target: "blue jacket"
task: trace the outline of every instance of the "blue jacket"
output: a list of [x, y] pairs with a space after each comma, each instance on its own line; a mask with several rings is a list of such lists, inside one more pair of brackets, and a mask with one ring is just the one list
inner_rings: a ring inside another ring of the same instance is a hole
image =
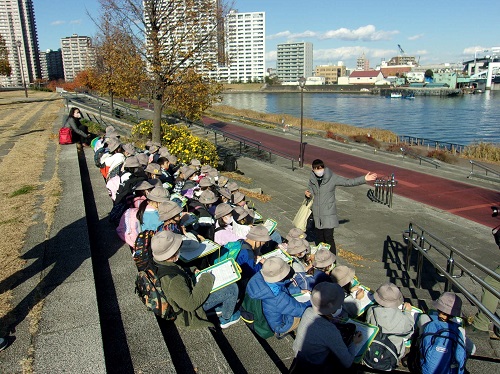
[[262, 300], [263, 313], [271, 329], [276, 333], [281, 334], [287, 332], [291, 327], [293, 323], [294, 317], [301, 317], [307, 307], [311, 305], [309, 300], [307, 303], [301, 303], [290, 295], [300, 293], [300, 288], [292, 286], [289, 281], [273, 283], [280, 288], [276, 296], [265, 281], [260, 270], [252, 277], [248, 283], [246, 291], [251, 298]]
[[252, 248], [249, 248], [249, 244], [243, 241], [242, 247], [236, 259], [236, 261], [240, 266], [242, 270], [242, 279], [250, 279], [256, 272], [260, 271], [262, 267], [262, 263], [255, 263], [256, 258]]

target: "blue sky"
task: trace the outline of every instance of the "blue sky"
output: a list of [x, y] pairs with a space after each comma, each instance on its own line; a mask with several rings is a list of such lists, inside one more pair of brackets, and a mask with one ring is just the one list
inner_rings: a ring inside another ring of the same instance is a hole
[[[314, 65], [343, 62], [349, 67], [354, 67], [357, 57], [364, 52], [373, 68], [384, 58], [388, 60], [398, 54], [398, 43], [407, 54], [419, 58], [421, 64], [455, 63], [474, 58], [474, 51], [500, 46], [500, 25], [497, 0], [421, 0], [417, 1], [327, 0], [236, 0], [234, 8], [241, 12], [266, 11], [266, 67], [275, 67], [276, 45], [289, 41], [307, 41], [313, 43]], [[86, 13], [86, 9], [93, 15], [98, 16], [99, 7], [98, 0], [34, 0], [34, 4], [40, 50], [60, 48], [60, 38], [74, 33], [91, 36], [95, 34], [96, 27]], [[478, 55], [487, 53], [477, 52]]]

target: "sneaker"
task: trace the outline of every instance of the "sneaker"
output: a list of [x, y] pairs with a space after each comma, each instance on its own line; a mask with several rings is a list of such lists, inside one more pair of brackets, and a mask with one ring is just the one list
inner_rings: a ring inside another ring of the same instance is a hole
[[8, 340], [5, 338], [0, 338], [0, 351], [4, 350], [8, 345]]
[[225, 319], [221, 317], [219, 317], [220, 323], [220, 327], [223, 329], [227, 328], [232, 325], [238, 322], [240, 318], [240, 312], [238, 311], [232, 315], [230, 319]]

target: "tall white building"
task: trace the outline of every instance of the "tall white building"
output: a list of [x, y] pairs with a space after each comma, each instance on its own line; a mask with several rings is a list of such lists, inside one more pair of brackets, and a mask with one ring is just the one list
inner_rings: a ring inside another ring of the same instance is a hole
[[309, 42], [300, 42], [296, 43], [286, 43], [277, 45], [277, 75], [281, 83], [293, 83], [298, 82], [301, 77], [307, 78], [313, 76], [313, 45]]
[[225, 53], [227, 57], [226, 67], [220, 69], [219, 80], [230, 83], [241, 82], [245, 83], [252, 82], [263, 82], [266, 73], [265, 64], [265, 12], [259, 12], [238, 13], [237, 10], [231, 10], [226, 17], [225, 22], [225, 33], [226, 37], [225, 46]]
[[95, 50], [92, 46], [91, 38], [87, 36], [81, 36], [74, 34], [69, 37], [65, 37], [61, 39], [61, 47], [64, 72], [64, 77], [66, 81], [73, 81], [78, 73], [90, 67], [94, 66], [95, 62]]
[[23, 79], [26, 84], [33, 82], [37, 79], [41, 78], [41, 71], [39, 57], [38, 39], [37, 35], [33, 4], [31, 0], [0, 0], [0, 33], [3, 37], [7, 48], [9, 52], [9, 61], [12, 71], [10, 77], [0, 77], [0, 86], [13, 87], [18, 87], [23, 85]]

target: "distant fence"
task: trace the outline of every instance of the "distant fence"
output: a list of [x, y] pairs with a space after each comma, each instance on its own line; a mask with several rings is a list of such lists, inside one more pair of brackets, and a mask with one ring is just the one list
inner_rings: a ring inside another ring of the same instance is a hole
[[445, 150], [449, 151], [453, 153], [461, 153], [465, 150], [466, 145], [435, 140], [430, 139], [411, 136], [403, 135], [398, 135], [398, 141], [407, 144], [411, 145], [424, 146], [438, 150]]

